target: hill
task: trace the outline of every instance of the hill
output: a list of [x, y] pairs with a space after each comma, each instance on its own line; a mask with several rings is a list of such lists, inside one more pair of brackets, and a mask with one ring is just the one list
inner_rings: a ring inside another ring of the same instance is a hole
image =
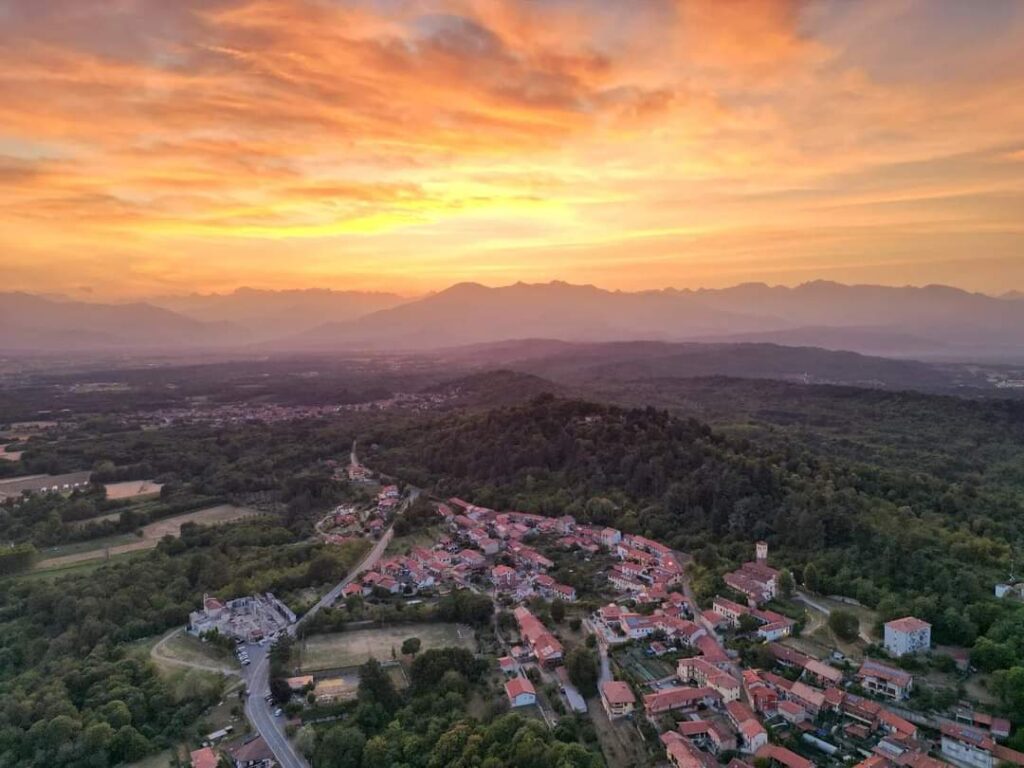
[[631, 382], [649, 379], [718, 376], [784, 380], [817, 384], [842, 384], [866, 387], [949, 392], [973, 390], [992, 391], [990, 382], [980, 369], [862, 355], [850, 352], [762, 343], [678, 343], [654, 342], [574, 343], [546, 340], [521, 340], [485, 345], [476, 345], [444, 351], [442, 357], [455, 363], [526, 371], [562, 383], [590, 386], [598, 382]]
[[[796, 440], [761, 441], [756, 434], [731, 436], [695, 419], [677, 417], [652, 408], [630, 409], [544, 396], [522, 405], [479, 413], [433, 417], [414, 424], [380, 426], [373, 438], [379, 447], [371, 460], [386, 470], [401, 468], [406, 478], [444, 496], [457, 495], [494, 508], [574, 515], [579, 521], [641, 533], [700, 555], [703, 562], [729, 564], [748, 555], [753, 540], [767, 538], [778, 563], [792, 567], [799, 581], [812, 564], [819, 590], [853, 596], [888, 617], [910, 612], [934, 623], [937, 642], [969, 644], [996, 620], [988, 606], [993, 581], [1004, 576], [1009, 563], [1009, 545], [1024, 533], [1017, 509], [1021, 493], [1007, 467], [1024, 458], [1020, 413], [1002, 413], [999, 451], [976, 455], [960, 474], [942, 466], [892, 466], [880, 456], [857, 461], [809, 449]], [[931, 397], [932, 438], [942, 441], [971, 422], [973, 432], [996, 414], [992, 404]], [[939, 453], [963, 450], [952, 442], [934, 447]], [[713, 578], [702, 583], [709, 593], [721, 587]], [[887, 439], [899, 451], [898, 428]], [[940, 416], [947, 405], [953, 418], [944, 421]], [[889, 408], [885, 417], [891, 419], [902, 410]]]

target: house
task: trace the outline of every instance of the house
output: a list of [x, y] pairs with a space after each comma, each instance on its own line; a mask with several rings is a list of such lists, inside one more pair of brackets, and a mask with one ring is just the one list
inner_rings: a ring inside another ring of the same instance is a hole
[[790, 699], [795, 701], [815, 716], [822, 711], [825, 705], [825, 699], [824, 692], [799, 681], [792, 684], [788, 695]]
[[262, 736], [258, 736], [229, 751], [229, 755], [233, 760], [236, 768], [271, 768], [276, 765], [273, 752]]
[[787, 700], [778, 703], [778, 714], [785, 720], [791, 724], [796, 725], [809, 719], [808, 711], [794, 701]]
[[691, 708], [713, 705], [721, 701], [720, 695], [710, 687], [697, 688], [686, 686], [676, 686], [657, 691], [644, 696], [644, 708], [649, 715], [655, 715], [678, 709]]
[[753, 670], [744, 670], [743, 675], [744, 686], [748, 700], [755, 710], [765, 716], [770, 717], [776, 714], [778, 706], [778, 695], [775, 690], [762, 680], [757, 671]]
[[706, 686], [715, 690], [721, 697], [724, 702], [732, 702], [739, 699], [742, 690], [740, 681], [731, 675], [723, 671], [703, 658], [694, 657], [680, 660], [677, 666], [677, 676], [683, 681], [692, 681], [698, 686]]
[[731, 621], [724, 616], [712, 610], [708, 610], [700, 613], [698, 617], [699, 622], [709, 633], [715, 633], [723, 630], [731, 626]]
[[715, 721], [705, 720], [688, 720], [680, 723], [677, 728], [678, 733], [688, 739], [694, 741], [696, 745], [707, 748], [717, 754], [722, 752], [735, 750], [737, 745], [735, 736], [723, 725]]
[[600, 685], [601, 702], [607, 714], [610, 719], [631, 715], [634, 710], [636, 700], [633, 692], [628, 683], [621, 681], [606, 681]]
[[995, 763], [993, 752], [995, 745], [994, 741], [982, 731], [953, 723], [943, 723], [941, 727], [941, 751], [944, 756], [960, 764], [982, 768], [991, 768]]
[[804, 667], [805, 675], [826, 685], [831, 685], [835, 686], [841, 684], [843, 679], [843, 675], [841, 671], [822, 662], [815, 659], [809, 659]]
[[768, 734], [749, 706], [741, 701], [733, 701], [726, 704], [726, 712], [740, 734], [740, 745], [741, 751], [751, 754], [756, 754], [762, 747], [768, 743]]
[[518, 669], [518, 665], [514, 658], [510, 656], [505, 656], [498, 659], [499, 668], [505, 675], [512, 675], [516, 673]]
[[651, 617], [633, 613], [627, 613], [622, 615], [619, 623], [622, 631], [625, 634], [631, 639], [642, 639], [647, 637], [655, 631], [656, 627], [655, 620]]
[[190, 753], [190, 760], [191, 768], [217, 768], [219, 759], [217, 755], [211, 747], [205, 747]]
[[524, 677], [516, 677], [505, 683], [505, 691], [511, 707], [529, 706], [535, 704], [536, 700], [536, 695], [534, 687], [528, 678]]
[[501, 548], [500, 542], [494, 539], [484, 536], [476, 542], [481, 551], [486, 555], [494, 555], [498, 553]]
[[767, 744], [760, 749], [756, 754], [757, 758], [766, 760], [773, 764], [778, 764], [787, 768], [814, 768], [814, 764], [810, 761], [796, 754], [787, 748], [776, 745]]
[[703, 758], [706, 757], [696, 747], [678, 733], [670, 732], [661, 735], [666, 748], [666, 754], [671, 765], [675, 768], [705, 768], [706, 764]]
[[519, 625], [520, 634], [527, 642], [532, 652], [542, 666], [552, 666], [563, 658], [563, 648], [561, 644], [527, 608], [520, 606], [515, 609], [513, 613]]
[[474, 550], [466, 549], [462, 549], [458, 554], [459, 561], [472, 569], [483, 568], [486, 564], [486, 560], [482, 554]]
[[500, 564], [491, 569], [491, 579], [497, 589], [502, 590], [507, 590], [514, 589], [516, 582], [516, 571], [510, 567]]
[[905, 671], [886, 665], [874, 660], [866, 659], [862, 664], [856, 675], [857, 679], [866, 690], [898, 701], [908, 697], [912, 688], [913, 677]]
[[602, 529], [599, 535], [599, 540], [602, 545], [610, 549], [615, 547], [622, 540], [622, 536], [621, 532], [613, 528], [607, 527]]
[[561, 599], [566, 602], [575, 602], [577, 598], [576, 590], [573, 586], [557, 583], [552, 586], [552, 592], [554, 596]]
[[929, 650], [931, 638], [931, 624], [911, 616], [887, 622], [884, 626], [884, 646], [890, 655], [897, 658], [904, 655]]

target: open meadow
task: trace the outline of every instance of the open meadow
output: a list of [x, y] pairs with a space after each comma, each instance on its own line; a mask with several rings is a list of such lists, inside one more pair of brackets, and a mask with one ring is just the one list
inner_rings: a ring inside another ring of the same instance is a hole
[[449, 647], [463, 647], [471, 650], [476, 646], [473, 631], [467, 626], [450, 623], [421, 623], [389, 626], [380, 628], [359, 629], [346, 632], [315, 635], [298, 643], [299, 670], [303, 673], [331, 669], [339, 669], [361, 665], [372, 657], [381, 660], [392, 659], [392, 651], [399, 656], [403, 640], [416, 636], [422, 641], [421, 652], [432, 648]]

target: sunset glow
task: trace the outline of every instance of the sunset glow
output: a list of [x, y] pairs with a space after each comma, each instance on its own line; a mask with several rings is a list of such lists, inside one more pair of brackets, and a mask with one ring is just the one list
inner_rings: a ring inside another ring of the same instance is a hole
[[789, 284], [817, 278], [890, 284], [942, 282], [994, 293], [1024, 286], [1024, 8], [1017, 0], [881, 0], [877, 2], [758, 0], [518, 0], [400, 0], [0, 0], [0, 266], [5, 288], [108, 298], [252, 287], [324, 287], [420, 293], [466, 279], [491, 284], [559, 279], [625, 289], [667, 286], [722, 286], [750, 280]]

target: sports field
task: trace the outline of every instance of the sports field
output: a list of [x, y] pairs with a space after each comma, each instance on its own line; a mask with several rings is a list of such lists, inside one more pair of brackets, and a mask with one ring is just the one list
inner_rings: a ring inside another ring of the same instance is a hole
[[339, 669], [361, 665], [372, 657], [382, 660], [392, 659], [392, 648], [396, 655], [400, 655], [402, 642], [409, 637], [418, 637], [421, 641], [421, 651], [435, 648], [456, 646], [473, 650], [475, 646], [474, 634], [468, 626], [449, 623], [418, 623], [311, 636], [302, 641], [299, 647], [299, 666], [302, 673], [308, 673], [319, 670]]
[[106, 498], [115, 500], [152, 495], [157, 495], [161, 492], [162, 485], [148, 480], [136, 480], [113, 483], [109, 483], [105, 484]]

